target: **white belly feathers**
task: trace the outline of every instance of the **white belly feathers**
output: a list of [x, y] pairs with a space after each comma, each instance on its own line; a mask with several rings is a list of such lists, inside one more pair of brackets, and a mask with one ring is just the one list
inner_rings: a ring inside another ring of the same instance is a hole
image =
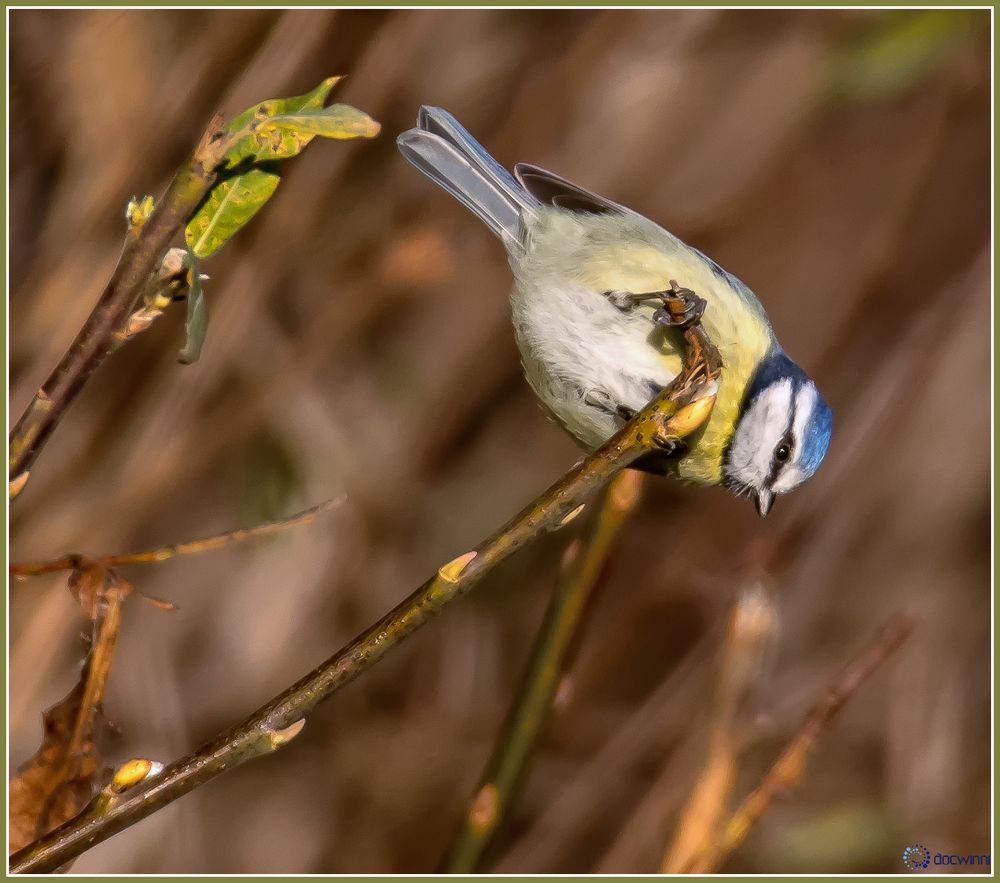
[[601, 293], [582, 286], [534, 277], [529, 287], [519, 280], [511, 295], [515, 333], [528, 381], [547, 408], [590, 451], [598, 447], [619, 429], [623, 421], [613, 416], [618, 405], [638, 412], [676, 375], [676, 363], [659, 352], [652, 339], [659, 333], [650, 320], [652, 309], [622, 312]]

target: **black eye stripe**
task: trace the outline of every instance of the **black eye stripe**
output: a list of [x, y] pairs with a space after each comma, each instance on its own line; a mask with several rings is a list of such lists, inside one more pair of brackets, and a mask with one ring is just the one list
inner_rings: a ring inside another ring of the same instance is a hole
[[[797, 397], [793, 388], [790, 411], [784, 434], [776, 446], [771, 458], [771, 467], [766, 482], [768, 488], [772, 485], [781, 469], [791, 458], [794, 448], [794, 443], [792, 434], [795, 418], [797, 403]], [[787, 455], [783, 458], [778, 458], [778, 452], [783, 447], [787, 447]]]

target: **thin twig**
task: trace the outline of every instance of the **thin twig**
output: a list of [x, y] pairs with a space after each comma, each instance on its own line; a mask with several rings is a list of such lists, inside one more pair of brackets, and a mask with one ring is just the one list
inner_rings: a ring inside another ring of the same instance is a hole
[[551, 707], [565, 669], [567, 656], [578, 632], [585, 608], [620, 529], [639, 501], [642, 475], [631, 470], [616, 475], [605, 491], [585, 538], [570, 545], [567, 550], [567, 558], [532, 651], [529, 663], [498, 739], [445, 862], [446, 873], [471, 873], [475, 871], [510, 807], [527, 761]]
[[765, 586], [755, 580], [742, 589], [730, 615], [721, 659], [706, 760], [680, 816], [674, 835], [661, 863], [661, 874], [686, 873], [694, 861], [714, 847], [725, 816], [736, 777], [739, 740], [737, 729], [738, 713], [744, 698], [759, 674], [764, 651], [776, 633], [777, 615], [773, 600]]
[[[341, 504], [344, 498], [338, 497], [324, 502], [288, 517], [268, 522], [246, 529], [237, 529], [200, 539], [138, 552], [113, 554], [91, 559], [105, 568], [119, 567], [124, 565], [157, 563], [177, 556], [196, 554], [217, 549], [253, 538], [276, 534], [311, 521]], [[34, 576], [67, 570], [76, 570], [83, 556], [76, 554], [69, 554], [48, 561], [12, 563], [9, 568], [10, 575], [21, 577]]]
[[221, 117], [216, 116], [202, 137], [190, 160], [179, 170], [150, 217], [131, 235], [127, 236], [121, 257], [98, 302], [68, 350], [43, 385], [11, 431], [9, 443], [9, 496], [14, 497], [22, 491], [36, 458], [72, 402], [115, 345], [116, 337], [121, 335], [147, 281], [159, 265], [173, 237], [181, 229], [215, 181], [217, 170], [233, 138], [220, 132]]
[[757, 787], [739, 806], [726, 825], [717, 849], [691, 866], [691, 873], [712, 873], [743, 841], [753, 826], [767, 810], [778, 795], [786, 792], [800, 781], [811, 751], [820, 736], [858, 689], [909, 637], [915, 625], [914, 617], [904, 612], [897, 612], [883, 625], [875, 639], [849, 664], [827, 690], [825, 696], [809, 712], [799, 733], [782, 753]]
[[196, 787], [249, 760], [272, 752], [298, 732], [305, 717], [322, 701], [367, 670], [387, 652], [428, 621], [445, 606], [468, 592], [498, 565], [542, 533], [554, 529], [614, 475], [642, 456], [693, 432], [704, 424], [713, 408], [722, 359], [697, 322], [685, 329], [685, 364], [682, 374], [601, 448], [583, 460], [491, 537], [448, 563], [386, 615], [309, 674], [233, 728], [124, 794], [103, 812], [84, 813], [10, 857], [10, 871], [17, 873], [52, 871], [89, 848], [142, 819]]

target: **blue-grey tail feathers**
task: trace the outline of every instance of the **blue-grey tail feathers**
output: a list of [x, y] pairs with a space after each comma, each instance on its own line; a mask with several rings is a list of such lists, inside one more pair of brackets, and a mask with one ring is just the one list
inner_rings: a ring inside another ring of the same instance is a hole
[[401, 134], [396, 140], [402, 155], [419, 170], [457, 199], [481, 219], [510, 248], [519, 246], [523, 236], [522, 214], [535, 211], [539, 204], [471, 135], [451, 114], [440, 108], [424, 106], [420, 108], [416, 127]]

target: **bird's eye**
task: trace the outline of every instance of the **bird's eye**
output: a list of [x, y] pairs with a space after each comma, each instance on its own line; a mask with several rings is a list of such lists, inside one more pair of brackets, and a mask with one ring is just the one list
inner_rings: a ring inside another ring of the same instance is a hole
[[776, 449], [774, 455], [775, 460], [780, 463], [783, 463], [787, 461], [791, 452], [791, 446], [786, 442], [782, 442]]

